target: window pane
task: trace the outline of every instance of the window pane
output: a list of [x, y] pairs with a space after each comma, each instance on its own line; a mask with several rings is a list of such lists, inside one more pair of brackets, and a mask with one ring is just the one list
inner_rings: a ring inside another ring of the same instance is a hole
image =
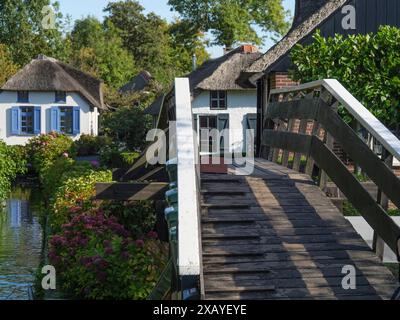
[[216, 129], [217, 127], [217, 117], [210, 117], [209, 120], [209, 128], [212, 129]]
[[17, 94], [18, 98], [17, 96], [18, 102], [29, 102], [29, 92], [27, 91], [18, 91]]
[[219, 108], [223, 109], [226, 108], [226, 100], [222, 99], [224, 100], [220, 100], [219, 103]]
[[218, 99], [218, 91], [211, 91], [211, 98], [214, 99]]
[[21, 107], [21, 133], [26, 134], [32, 134], [34, 133], [33, 122], [33, 116], [34, 112], [33, 107]]
[[207, 128], [208, 126], [208, 124], [207, 117], [200, 117], [200, 128]]
[[73, 132], [73, 112], [72, 107], [67, 107], [63, 108], [60, 108], [60, 131], [66, 134], [72, 134]]
[[66, 102], [66, 92], [62, 91], [56, 91], [55, 96], [55, 101], [58, 102]]
[[226, 95], [226, 92], [224, 91], [219, 91], [219, 99], [225, 99]]
[[219, 100], [212, 100], [211, 103], [211, 108], [215, 108], [213, 109], [219, 108], [218, 101]]

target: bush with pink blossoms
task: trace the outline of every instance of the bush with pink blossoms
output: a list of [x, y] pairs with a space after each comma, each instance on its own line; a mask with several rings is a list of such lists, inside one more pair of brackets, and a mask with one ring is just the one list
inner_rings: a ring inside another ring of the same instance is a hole
[[70, 223], [63, 225], [60, 233], [52, 237], [50, 243], [49, 260], [56, 268], [58, 277], [61, 281], [62, 291], [75, 298], [90, 299], [146, 299], [157, 281], [165, 261], [163, 248], [157, 239], [157, 234], [153, 232], [148, 233], [143, 239], [132, 239], [129, 232], [113, 217], [106, 217], [100, 209], [96, 212], [91, 212], [78, 215], [73, 218]]

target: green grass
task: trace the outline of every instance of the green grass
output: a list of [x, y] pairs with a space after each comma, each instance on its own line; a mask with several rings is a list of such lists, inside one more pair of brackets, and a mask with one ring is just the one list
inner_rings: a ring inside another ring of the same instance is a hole
[[[361, 215], [356, 208], [355, 209], [349, 201], [345, 201], [343, 204], [343, 215], [346, 216], [361, 216]], [[391, 209], [387, 212], [389, 216], [391, 216], [395, 217], [400, 216], [400, 210], [398, 209]]]

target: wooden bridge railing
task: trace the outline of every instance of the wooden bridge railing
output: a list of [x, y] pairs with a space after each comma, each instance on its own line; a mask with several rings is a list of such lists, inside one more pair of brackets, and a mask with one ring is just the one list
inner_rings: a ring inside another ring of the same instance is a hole
[[[323, 189], [330, 178], [352, 204], [362, 215], [375, 232], [374, 241], [374, 248], [379, 255], [383, 255], [383, 243], [387, 244], [394, 252], [398, 252], [398, 243], [400, 239], [400, 228], [387, 213], [389, 200], [400, 209], [400, 180], [390, 168], [394, 157], [400, 160], [400, 141], [337, 81], [332, 79], [319, 81], [290, 88], [272, 90], [266, 112], [266, 117], [264, 123], [263, 140], [261, 153], [263, 157], [286, 166], [290, 165], [294, 170], [301, 171], [311, 175], [316, 172], [315, 167], [319, 169], [319, 184]], [[378, 188], [378, 195], [375, 200], [356, 177], [333, 151], [334, 143], [338, 144], [374, 183]], [[338, 113], [339, 106], [343, 108], [354, 118], [356, 130], [349, 126]], [[360, 132], [367, 132], [368, 142], [360, 136]], [[375, 150], [382, 149], [379, 155], [370, 147], [375, 144]]]

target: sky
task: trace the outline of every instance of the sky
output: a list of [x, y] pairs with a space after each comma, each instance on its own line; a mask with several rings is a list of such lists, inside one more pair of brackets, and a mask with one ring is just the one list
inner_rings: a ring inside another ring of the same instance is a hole
[[[110, 0], [58, 0], [61, 12], [65, 15], [70, 14], [73, 20], [75, 20], [90, 15], [96, 16], [101, 20], [104, 16], [103, 9]], [[139, 0], [146, 12], [154, 12], [160, 16], [170, 21], [178, 14], [171, 12], [167, 4], [168, 0]], [[217, 57], [223, 55], [223, 48], [215, 46], [208, 49], [212, 57]], [[293, 16], [294, 10], [295, 0], [284, 0], [284, 5], [286, 9], [291, 11]], [[265, 51], [274, 44], [271, 40], [266, 40], [264, 45], [260, 50]]]

